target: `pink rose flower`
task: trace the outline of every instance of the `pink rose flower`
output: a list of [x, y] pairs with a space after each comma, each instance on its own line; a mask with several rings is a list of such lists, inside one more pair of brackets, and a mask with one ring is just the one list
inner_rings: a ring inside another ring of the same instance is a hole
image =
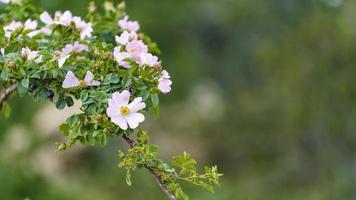
[[136, 21], [131, 21], [127, 20], [130, 18], [127, 16], [126, 16], [121, 20], [119, 20], [118, 24], [121, 29], [126, 30], [130, 32], [137, 32], [140, 28], [140, 26], [138, 22]]
[[62, 84], [62, 87], [66, 89], [69, 88], [81, 86], [81, 87], [92, 86], [98, 86], [100, 85], [100, 81], [94, 80], [94, 75], [89, 71], [87, 71], [85, 76], [84, 80], [80, 80], [76, 77], [72, 71], [68, 71]]
[[172, 81], [169, 79], [171, 78], [169, 74], [166, 70], [163, 70], [161, 73], [161, 77], [159, 79], [158, 88], [162, 93], [166, 94], [170, 92], [171, 90]]
[[125, 90], [120, 93], [116, 91], [112, 96], [112, 100], [111, 98], [108, 102], [108, 107], [106, 111], [108, 116], [110, 117], [112, 122], [120, 127], [121, 129], [126, 130], [127, 130], [129, 126], [132, 130], [133, 129], [137, 128], [139, 124], [143, 122], [145, 119], [144, 115], [137, 112], [145, 108], [146, 106], [144, 102], [142, 102], [142, 98], [140, 97], [135, 98], [131, 103], [129, 103], [130, 95], [129, 91]]
[[147, 45], [146, 45], [140, 40], [134, 41], [132, 41], [127, 44], [125, 50], [132, 55], [130, 56], [137, 61], [139, 64], [141, 61], [141, 54], [144, 53], [148, 53], [148, 49]]

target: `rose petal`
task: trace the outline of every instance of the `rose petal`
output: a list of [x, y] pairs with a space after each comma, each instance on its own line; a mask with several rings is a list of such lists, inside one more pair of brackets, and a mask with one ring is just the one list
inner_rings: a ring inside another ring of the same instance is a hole
[[85, 76], [84, 80], [86, 84], [87, 85], [91, 85], [91, 83], [94, 79], [94, 75], [89, 71], [87, 71]]
[[65, 55], [67, 56], [64, 56], [58, 59], [58, 64], [59, 68], [61, 68], [69, 57], [71, 56], [69, 55]]
[[62, 87], [66, 89], [67, 88], [75, 87], [80, 85], [80, 82], [73, 73], [72, 71], [68, 71], [65, 77], [65, 80], [63, 82]]
[[53, 20], [52, 18], [46, 10], [45, 12], [43, 12], [40, 16], [41, 21], [46, 24], [49, 25], [53, 24]]
[[131, 112], [136, 112], [145, 108], [146, 104], [145, 106], [145, 103], [142, 102], [142, 97], [138, 97], [134, 99], [128, 106]]
[[107, 109], [106, 110], [107, 114], [109, 117], [113, 117], [120, 116], [120, 107], [111, 100], [109, 100], [108, 105], [109, 105]]
[[133, 129], [137, 128], [139, 124], [140, 123], [144, 121], [145, 119], [144, 115], [140, 113], [131, 113], [125, 117], [126, 120], [129, 125], [130, 128]]
[[128, 126], [126, 121], [125, 118], [119, 115], [120, 116], [112, 117], [111, 120], [112, 122], [120, 127], [121, 129], [126, 130], [127, 130]]
[[119, 92], [115, 92], [112, 97], [112, 98], [115, 102], [116, 103], [120, 105], [120, 106], [123, 105], [127, 105], [129, 101], [130, 96], [130, 92], [126, 90], [125, 90], [120, 93]]

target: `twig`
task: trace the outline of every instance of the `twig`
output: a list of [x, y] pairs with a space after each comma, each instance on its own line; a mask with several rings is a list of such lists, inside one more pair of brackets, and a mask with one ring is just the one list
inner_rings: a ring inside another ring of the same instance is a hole
[[16, 88], [16, 84], [13, 85], [5, 90], [5, 92], [1, 94], [0, 99], [0, 109], [2, 108], [5, 102], [11, 95], [11, 94], [15, 92]]
[[[177, 198], [170, 192], [168, 188], [163, 182], [160, 176], [150, 167], [146, 165], [145, 166], [145, 167], [155, 179], [158, 184], [159, 185], [161, 189], [170, 200], [177, 200]], [[126, 136], [121, 137], [127, 142], [131, 149], [132, 148], [133, 148], [136, 141]]]

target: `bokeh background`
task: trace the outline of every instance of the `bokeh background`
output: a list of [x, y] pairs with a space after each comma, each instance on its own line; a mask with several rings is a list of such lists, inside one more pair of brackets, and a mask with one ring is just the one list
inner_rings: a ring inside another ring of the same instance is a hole
[[[126, 0], [127, 8], [131, 18], [139, 20], [142, 25], [142, 30], [152, 37], [161, 47], [163, 64], [170, 72], [174, 81], [173, 92], [162, 98], [161, 118], [147, 120], [145, 125], [152, 135], [151, 142], [160, 146], [161, 156], [167, 161], [175, 154], [188, 151], [202, 164], [212, 165], [217, 164], [224, 175], [222, 187], [213, 194], [189, 186], [185, 186], [192, 199], [216, 200], [356, 200], [356, 1], [350, 0], [179, 0]], [[104, 150], [100, 147], [90, 148], [79, 146], [62, 154], [55, 153], [56, 141], [64, 141], [57, 127], [71, 113], [76, 112], [76, 107], [57, 112], [52, 104], [35, 105], [29, 98], [22, 99], [12, 98], [13, 114], [9, 119], [0, 118], [0, 198], [6, 200], [30, 198], [34, 200], [107, 200], [126, 199], [133, 200], [164, 199], [153, 179], [144, 170], [133, 175], [133, 187], [126, 186], [124, 179], [124, 171], [117, 168], [116, 149], [121, 148], [126, 149], [126, 144], [113, 140]], [[87, 0], [34, 0], [33, 2], [50, 11], [70, 9], [77, 15], [85, 15]]]

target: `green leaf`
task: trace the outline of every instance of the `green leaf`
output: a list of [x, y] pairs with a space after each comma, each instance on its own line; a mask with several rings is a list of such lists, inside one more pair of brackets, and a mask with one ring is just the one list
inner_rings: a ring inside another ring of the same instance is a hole
[[37, 89], [35, 93], [34, 97], [36, 101], [42, 101], [47, 100], [48, 96], [47, 98], [47, 89], [43, 87], [40, 87], [42, 88]]
[[0, 75], [2, 80], [7, 81], [9, 76], [8, 72], [5, 70], [4, 69], [1, 73], [1, 75]]
[[55, 80], [58, 76], [58, 71], [56, 70], [51, 70], [52, 76]]
[[129, 171], [126, 173], [126, 178], [125, 178], [127, 185], [131, 186], [132, 185], [131, 182], [131, 175]]
[[153, 112], [154, 118], [158, 118], [160, 114], [160, 109], [157, 105], [157, 107], [153, 107]]
[[82, 102], [84, 102], [88, 99], [89, 95], [89, 92], [87, 90], [83, 90], [80, 95], [80, 98]]
[[66, 120], [67, 123], [69, 127], [74, 128], [72, 127], [76, 126], [79, 121], [80, 120], [78, 115], [74, 115], [72, 116]]
[[26, 72], [22, 66], [20, 69], [19, 67], [19, 71], [22, 76], [25, 76], [26, 74]]
[[89, 105], [88, 105], [85, 111], [86, 114], [88, 115], [92, 115], [96, 107], [97, 106], [93, 103]]
[[84, 139], [85, 138], [81, 137], [78, 136], [82, 136], [81, 135], [81, 131], [80, 133], [79, 130], [70, 130], [69, 133], [68, 137], [70, 137], [72, 139], [78, 139], [78, 137], [79, 137], [80, 142], [83, 144], [85, 144]]
[[59, 128], [62, 133], [66, 136], [70, 135], [69, 134], [69, 132], [70, 128], [68, 124], [62, 124]]
[[94, 98], [90, 97], [84, 102], [81, 103], [89, 105], [88, 104], [96, 103], [97, 102]]
[[95, 131], [94, 130], [93, 137], [95, 137], [95, 138], [102, 135], [102, 132], [99, 130]]
[[158, 94], [151, 94], [151, 98], [152, 104], [155, 108], [156, 107], [159, 105], [159, 99]]
[[65, 98], [67, 106], [70, 107], [74, 105], [74, 101], [73, 101], [72, 97], [68, 96]]
[[28, 89], [24, 87], [23, 86], [21, 82], [17, 82], [17, 90], [20, 97], [22, 97], [28, 93]]
[[105, 78], [104, 83], [105, 84], [116, 84], [120, 82], [120, 78], [112, 74], [110, 74]]
[[139, 90], [143, 90], [147, 89], [147, 85], [146, 87], [145, 83], [141, 82], [137, 84], [136, 88]]
[[9, 60], [16, 60], [18, 56], [18, 54], [16, 53], [8, 53], [8, 55], [7, 53], [5, 57]]
[[130, 67], [128, 71], [128, 72], [130, 76], [138, 69], [138, 65], [136, 63]]
[[96, 143], [96, 142], [95, 138], [90, 135], [88, 135], [87, 138], [87, 143], [90, 145], [94, 146]]
[[11, 108], [9, 104], [8, 103], [4, 103], [2, 108], [1, 109], [1, 113], [6, 117], [4, 118], [9, 118], [11, 114]]
[[143, 101], [146, 101], [150, 96], [150, 92], [148, 90], [144, 90], [140, 92], [140, 96], [142, 97]]
[[29, 85], [29, 80], [27, 77], [25, 80], [24, 78], [21, 82], [21, 84], [23, 87], [28, 89]]
[[100, 145], [102, 146], [106, 146], [107, 144], [107, 135], [105, 134], [103, 134], [100, 141]]
[[33, 74], [30, 76], [31, 78], [40, 79], [40, 73], [38, 70], [37, 72]]
[[124, 77], [121, 82], [124, 88], [129, 86], [131, 84], [132, 80], [130, 77]]
[[174, 183], [170, 183], [168, 186], [169, 191], [171, 191], [171, 192], [176, 190], [177, 188], [176, 184]]
[[60, 110], [64, 109], [66, 105], [66, 101], [64, 97], [63, 96], [59, 96], [56, 103], [56, 108]]

